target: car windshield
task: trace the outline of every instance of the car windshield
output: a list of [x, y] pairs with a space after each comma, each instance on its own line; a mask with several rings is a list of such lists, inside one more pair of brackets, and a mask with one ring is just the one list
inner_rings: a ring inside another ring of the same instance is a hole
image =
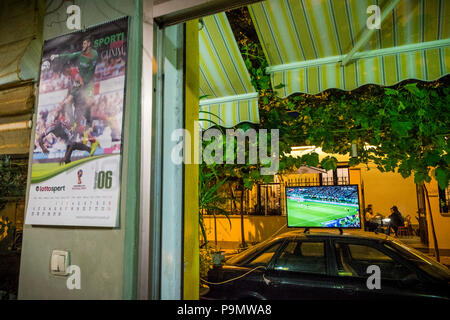
[[239, 265], [248, 260], [252, 255], [271, 244], [273, 242], [269, 240], [266, 240], [239, 253], [232, 256], [228, 259], [226, 260], [226, 264], [237, 265]]
[[429, 257], [418, 251], [414, 249], [407, 246], [401, 242], [396, 240], [391, 240], [393, 241], [387, 243], [404, 254], [408, 259], [416, 265], [422, 270], [434, 278], [450, 282], [450, 269], [443, 265], [435, 261]]

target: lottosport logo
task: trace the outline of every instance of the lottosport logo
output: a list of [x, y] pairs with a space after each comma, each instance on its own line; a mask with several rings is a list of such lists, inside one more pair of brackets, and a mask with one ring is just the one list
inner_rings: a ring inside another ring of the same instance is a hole
[[53, 193], [61, 191], [65, 191], [65, 186], [36, 186], [35, 190], [37, 191], [35, 192], [53, 192]]
[[82, 184], [82, 180], [81, 179], [83, 175], [83, 170], [79, 169], [81, 170], [78, 170], [77, 174], [78, 180], [78, 184]]

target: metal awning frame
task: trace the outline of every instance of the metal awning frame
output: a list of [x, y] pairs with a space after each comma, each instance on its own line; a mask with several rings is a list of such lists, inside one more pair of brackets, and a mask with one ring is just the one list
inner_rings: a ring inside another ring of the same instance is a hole
[[249, 93], [245, 94], [237, 95], [223, 97], [210, 99], [201, 100], [199, 104], [201, 106], [209, 105], [214, 104], [220, 104], [229, 102], [233, 102], [242, 100], [246, 100], [253, 99], [258, 97], [258, 92], [252, 92], [254, 93]]
[[[368, 27], [363, 33], [352, 49], [348, 54], [346, 54], [342, 61], [342, 63], [344, 66], [348, 64], [360, 48], [365, 45], [375, 31], [375, 28], [369, 29]], [[380, 19], [380, 25], [396, 7], [400, 1], [401, 0], [393, 0], [388, 4], [386, 8], [382, 11]]]
[[[438, 40], [418, 43], [381, 49], [372, 50], [354, 53], [352, 57], [352, 61], [382, 56], [392, 55], [402, 53], [413, 52], [422, 50], [444, 48], [442, 47], [450, 46], [450, 39], [441, 39], [443, 40]], [[343, 62], [348, 54], [329, 57], [297, 62], [286, 64], [272, 66], [266, 67], [266, 72], [270, 74], [277, 72], [302, 68], [316, 66], [322, 66], [328, 64]]]

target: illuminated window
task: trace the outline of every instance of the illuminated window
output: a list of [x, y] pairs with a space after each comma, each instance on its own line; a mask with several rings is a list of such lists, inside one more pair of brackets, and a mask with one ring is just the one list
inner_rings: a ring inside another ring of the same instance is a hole
[[322, 185], [345, 185], [349, 184], [349, 172], [348, 167], [338, 167], [337, 169], [333, 170], [328, 170], [327, 173], [321, 173], [321, 175]]
[[447, 213], [449, 212], [450, 198], [450, 186], [444, 189], [439, 188], [439, 200], [440, 212], [443, 213]]

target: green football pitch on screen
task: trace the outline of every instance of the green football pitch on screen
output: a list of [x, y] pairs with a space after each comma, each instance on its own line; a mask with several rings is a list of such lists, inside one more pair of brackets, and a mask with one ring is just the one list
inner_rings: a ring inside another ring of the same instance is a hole
[[351, 206], [339, 205], [324, 203], [305, 201], [300, 201], [288, 198], [287, 200], [288, 224], [289, 227], [325, 227], [325, 223], [338, 219], [344, 218], [350, 216], [358, 215], [358, 208]]

